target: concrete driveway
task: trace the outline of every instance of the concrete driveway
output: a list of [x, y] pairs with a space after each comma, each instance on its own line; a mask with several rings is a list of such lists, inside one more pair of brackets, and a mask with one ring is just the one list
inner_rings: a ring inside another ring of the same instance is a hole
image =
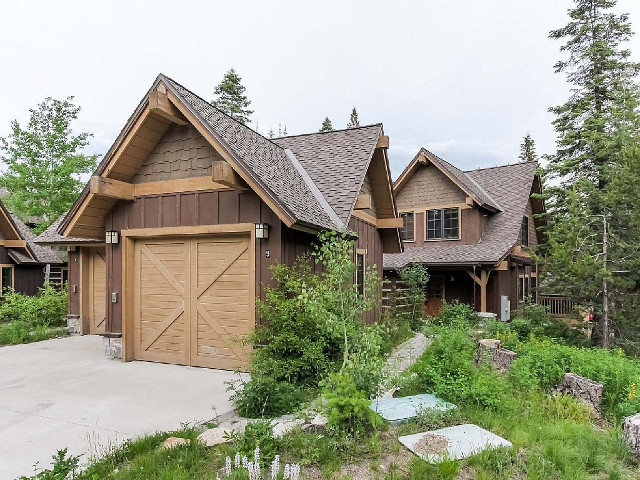
[[17, 476], [33, 474], [36, 461], [43, 467], [49, 466], [52, 454], [67, 446], [71, 454], [83, 454], [84, 461], [131, 437], [178, 428], [184, 423], [209, 420], [230, 414], [231, 408], [224, 382], [238, 377], [233, 372], [146, 362], [122, 362], [105, 358], [102, 349], [102, 338], [95, 336], [76, 336], [34, 343], [0, 348], [0, 479], [13, 479]]

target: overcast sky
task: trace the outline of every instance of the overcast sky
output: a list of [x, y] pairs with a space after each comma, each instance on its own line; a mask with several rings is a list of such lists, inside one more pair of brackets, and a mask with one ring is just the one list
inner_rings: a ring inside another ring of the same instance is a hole
[[[90, 151], [104, 154], [158, 73], [163, 72], [205, 98], [212, 99], [214, 87], [231, 66], [242, 76], [254, 112], [252, 126], [264, 134], [282, 123], [291, 135], [316, 131], [326, 115], [336, 128], [345, 128], [352, 106], [356, 105], [362, 124], [382, 122], [391, 140], [390, 157], [395, 178], [422, 145], [463, 169], [498, 165], [516, 161], [522, 137], [530, 131], [541, 154], [553, 152], [555, 139], [548, 107], [565, 102], [569, 91], [562, 75], [553, 73], [553, 65], [560, 57], [559, 42], [548, 39], [549, 30], [565, 25], [571, 0], [517, 0], [325, 1], [320, 2], [288, 1], [58, 1], [5, 1], [0, 8], [0, 55], [3, 73], [0, 77], [0, 136], [8, 135], [11, 120], [27, 121], [28, 110], [48, 96], [63, 98], [72, 94], [83, 111], [73, 128], [94, 133]], [[617, 11], [630, 13], [635, 31], [640, 21], [640, 1], [619, 0]], [[629, 45], [637, 60], [640, 55], [640, 35]]]

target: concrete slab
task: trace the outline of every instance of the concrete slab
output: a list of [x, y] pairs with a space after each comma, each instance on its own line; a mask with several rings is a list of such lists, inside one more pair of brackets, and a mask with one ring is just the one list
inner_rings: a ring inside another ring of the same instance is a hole
[[83, 456], [83, 461], [103, 453], [127, 439], [155, 432], [176, 429], [187, 423], [207, 421], [231, 414], [232, 408], [224, 382], [238, 378], [234, 372], [146, 362], [124, 362], [104, 358], [101, 336], [75, 336], [35, 343], [0, 348], [0, 480], [13, 479], [18, 476], [32, 474], [37, 461], [41, 467], [47, 467], [56, 450], [68, 447], [71, 454]]
[[421, 394], [417, 395], [385, 399], [376, 399], [371, 402], [370, 408], [378, 413], [387, 421], [392, 424], [400, 424], [408, 420], [417, 416], [419, 412], [426, 410], [446, 411], [457, 408], [456, 405], [447, 402], [431, 394]]
[[476, 425], [470, 424], [466, 424], [399, 437], [399, 441], [411, 451], [425, 460], [434, 463], [438, 463], [446, 459], [457, 460], [469, 457], [489, 448], [508, 447], [513, 446], [510, 442]]

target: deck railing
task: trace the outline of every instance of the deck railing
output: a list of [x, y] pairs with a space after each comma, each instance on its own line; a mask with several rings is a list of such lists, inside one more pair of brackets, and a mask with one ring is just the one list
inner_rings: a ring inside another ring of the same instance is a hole
[[569, 316], [574, 313], [574, 305], [572, 300], [567, 297], [561, 295], [548, 294], [544, 295], [539, 295], [538, 299], [538, 303], [546, 308], [550, 315], [558, 317], [564, 317]]

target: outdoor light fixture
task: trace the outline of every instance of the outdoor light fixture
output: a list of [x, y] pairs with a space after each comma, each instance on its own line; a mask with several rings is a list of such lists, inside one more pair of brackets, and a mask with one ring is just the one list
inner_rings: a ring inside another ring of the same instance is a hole
[[106, 231], [105, 238], [105, 243], [108, 244], [118, 244], [119, 242], [119, 232], [117, 231]]
[[255, 226], [255, 235], [257, 239], [267, 239], [269, 235], [269, 224], [263, 223], [256, 223]]

